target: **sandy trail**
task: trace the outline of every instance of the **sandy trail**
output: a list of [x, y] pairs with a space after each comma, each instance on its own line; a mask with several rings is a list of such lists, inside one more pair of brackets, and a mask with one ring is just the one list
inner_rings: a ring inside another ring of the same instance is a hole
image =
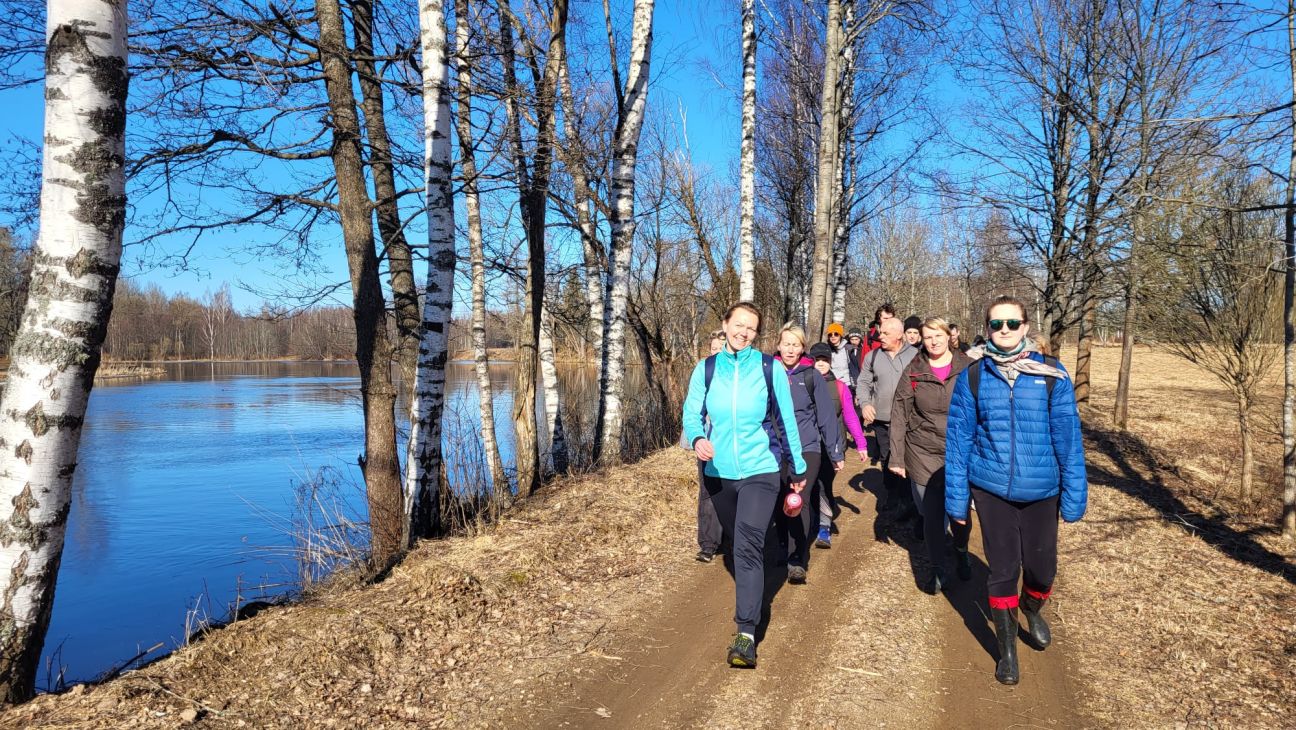
[[1055, 643], [1046, 653], [1036, 652], [1019, 642], [1023, 680], [1017, 687], [1003, 687], [994, 681], [994, 632], [986, 616], [985, 564], [980, 558], [979, 532], [973, 534], [974, 572], [971, 582], [955, 584], [942, 596], [928, 596], [917, 587], [930, 574], [923, 547], [890, 512], [879, 517], [874, 508], [882, 473], [855, 462], [839, 477], [837, 490], [843, 511], [832, 550], [814, 550], [806, 586], [785, 585], [785, 567], [775, 567], [767, 573], [768, 632], [759, 646], [759, 667], [753, 671], [730, 669], [723, 661], [733, 630], [733, 583], [720, 561], [702, 566], [685, 554], [664, 557], [674, 567], [658, 598], [639, 617], [607, 628], [601, 645], [541, 680], [533, 696], [503, 711], [509, 722], [535, 727], [959, 727], [1066, 727], [1079, 725], [1067, 676], [1065, 628], [1055, 620]]

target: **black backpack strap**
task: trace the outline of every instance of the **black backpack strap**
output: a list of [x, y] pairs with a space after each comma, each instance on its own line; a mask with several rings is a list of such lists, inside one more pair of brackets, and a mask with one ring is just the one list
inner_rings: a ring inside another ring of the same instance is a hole
[[970, 391], [974, 402], [976, 420], [979, 424], [979, 418], [980, 414], [979, 407], [979, 387], [982, 373], [983, 363], [983, 359], [978, 359], [968, 370], [968, 378]]
[[703, 402], [701, 410], [701, 416], [705, 426], [707, 416], [707, 408], [706, 401], [710, 386], [714, 376], [716, 365], [716, 355], [711, 355], [704, 359], [704, 387]]
[[791, 452], [790, 443], [784, 430], [779, 408], [774, 392], [774, 356], [762, 353], [762, 367], [767, 389], [767, 417], [778, 439], [783, 458], [790, 466], [794, 461]]
[[[1046, 377], [1046, 385], [1050, 412], [1051, 410], [1051, 398], [1053, 393], [1057, 378], [1053, 377]], [[1043, 360], [1045, 364], [1057, 369], [1060, 365], [1058, 358], [1050, 355], [1043, 355]]]

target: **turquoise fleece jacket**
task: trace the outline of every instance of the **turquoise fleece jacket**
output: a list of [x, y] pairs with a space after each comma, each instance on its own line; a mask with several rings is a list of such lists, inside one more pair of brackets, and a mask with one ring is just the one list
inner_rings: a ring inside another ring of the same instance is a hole
[[705, 473], [710, 476], [736, 480], [779, 471], [786, 460], [794, 477], [803, 478], [806, 471], [791, 392], [783, 365], [776, 360], [773, 367], [774, 398], [778, 413], [770, 413], [768, 393], [762, 366], [762, 352], [749, 346], [736, 354], [725, 350], [717, 355], [713, 378], [708, 392], [705, 383], [705, 360], [698, 363], [692, 374], [683, 408], [683, 423], [687, 443], [694, 446], [699, 439], [708, 438], [702, 416], [704, 393], [706, 410], [710, 423], [709, 439], [715, 450], [715, 458], [705, 463]]

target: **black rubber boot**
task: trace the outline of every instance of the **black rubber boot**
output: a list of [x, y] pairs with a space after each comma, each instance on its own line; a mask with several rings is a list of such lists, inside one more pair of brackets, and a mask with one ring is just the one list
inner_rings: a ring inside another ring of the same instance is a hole
[[1028, 627], [1027, 634], [1032, 644], [1036, 649], [1043, 650], [1048, 647], [1051, 642], [1051, 629], [1042, 615], [1042, 609], [1048, 600], [1033, 597], [1029, 593], [1023, 592], [1020, 598], [1020, 608], [1026, 619]]
[[999, 651], [999, 656], [995, 673], [996, 680], [1002, 684], [1009, 685], [1016, 685], [1020, 677], [1016, 647], [1017, 641], [1018, 624], [1014, 609], [991, 608], [991, 612], [993, 617]]

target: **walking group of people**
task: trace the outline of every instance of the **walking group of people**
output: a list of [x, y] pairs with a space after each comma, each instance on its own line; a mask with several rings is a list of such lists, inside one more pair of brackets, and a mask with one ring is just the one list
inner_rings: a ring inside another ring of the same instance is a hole
[[880, 306], [867, 333], [849, 332], [838, 322], [827, 327], [823, 342], [809, 344], [804, 329], [790, 322], [780, 330], [774, 355], [753, 347], [762, 330], [761, 313], [750, 301], [731, 306], [711, 340], [711, 354], [694, 368], [683, 408], [683, 445], [694, 450], [699, 468], [698, 561], [711, 562], [722, 549], [731, 554], [735, 581], [737, 631], [726, 656], [730, 666], [754, 668], [766, 573], [766, 536], [774, 535], [791, 584], [807, 582], [811, 547], [831, 548], [838, 510], [833, 490], [835, 475], [844, 467], [848, 449], [881, 467], [883, 478], [877, 511], [893, 508], [914, 519], [913, 536], [925, 543], [932, 570], [926, 589], [936, 595], [950, 583], [949, 557], [959, 580], [971, 579], [970, 511], [976, 511], [989, 570], [988, 601], [999, 648], [995, 677], [1004, 684], [1017, 684], [1020, 675], [1016, 649], [1020, 610], [1029, 644], [1042, 651], [1052, 640], [1043, 612], [1056, 576], [1058, 523], [1079, 521], [1086, 510], [1087, 488], [1079, 419], [1072, 385], [1064, 367], [1031, 339], [1027, 307], [1013, 296], [993, 298], [984, 312], [985, 335], [971, 344], [961, 342], [957, 326], [939, 317], [899, 319], [893, 306]]

